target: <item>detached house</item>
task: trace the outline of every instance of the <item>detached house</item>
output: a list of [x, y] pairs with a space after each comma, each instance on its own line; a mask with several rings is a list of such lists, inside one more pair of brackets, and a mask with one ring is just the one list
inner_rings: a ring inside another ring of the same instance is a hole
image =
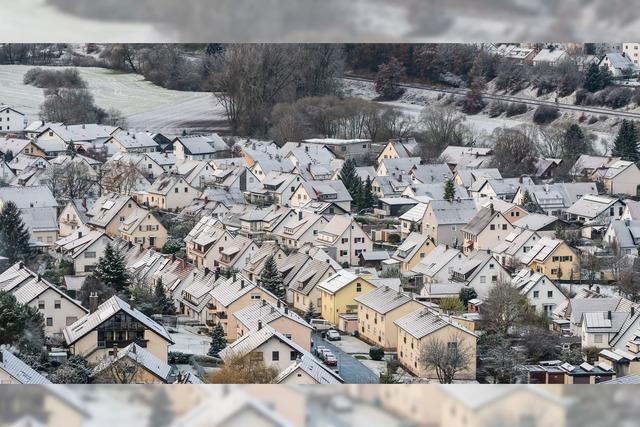
[[339, 267], [328, 258], [326, 260], [316, 259], [302, 253], [303, 254], [294, 254], [287, 258], [279, 269], [288, 287], [287, 292], [287, 301], [300, 313], [305, 313], [311, 310], [316, 313], [320, 313], [322, 306], [322, 293], [318, 284], [331, 277], [335, 274]]
[[640, 244], [640, 220], [613, 220], [609, 225], [603, 237], [603, 243], [610, 246], [617, 245], [621, 254], [637, 255], [638, 251], [638, 247]]
[[65, 293], [52, 284], [43, 279], [39, 275], [25, 267], [21, 261], [0, 274], [0, 291], [12, 294], [19, 304], [27, 305], [35, 309], [43, 316], [45, 335], [49, 337], [61, 337], [65, 327], [73, 323], [79, 318], [83, 317], [88, 311], [77, 301], [71, 298]]
[[316, 239], [315, 244], [321, 247], [326, 247], [330, 249], [328, 252], [333, 252], [334, 258], [339, 264], [358, 265], [360, 254], [364, 252], [371, 252], [373, 249], [373, 243], [371, 239], [362, 229], [355, 219], [349, 215], [335, 215], [318, 234]]
[[567, 303], [568, 298], [563, 291], [555, 282], [545, 275], [541, 273], [535, 272], [527, 268], [524, 268], [516, 274], [512, 281], [513, 285], [524, 295], [527, 296], [530, 303], [536, 310], [539, 314], [543, 314], [551, 318], [555, 309], [559, 306]]
[[358, 306], [355, 300], [356, 297], [363, 295], [377, 288], [368, 281], [357, 275], [346, 270], [339, 270], [332, 276], [317, 285], [320, 290], [322, 302], [321, 311], [322, 318], [337, 326], [339, 322], [339, 315], [346, 313], [357, 313]]
[[620, 199], [604, 196], [585, 195], [577, 201], [566, 211], [569, 220], [584, 224], [590, 226], [607, 226], [613, 220], [621, 218], [624, 212], [625, 202]]
[[166, 364], [168, 356], [168, 347], [174, 343], [167, 331], [159, 324], [116, 296], [114, 296], [99, 306], [91, 313], [86, 315], [70, 325], [63, 330], [64, 337], [71, 354], [82, 356], [92, 363], [96, 364], [102, 361], [107, 357], [117, 355], [118, 349], [123, 349], [133, 342], [145, 349]]
[[513, 232], [514, 227], [502, 213], [494, 208], [492, 204], [487, 207], [481, 208], [475, 216], [466, 225], [462, 227], [462, 231], [464, 238], [464, 242], [463, 246], [465, 255], [475, 250], [488, 250], [503, 242], [507, 236]]
[[394, 322], [400, 318], [425, 306], [402, 292], [394, 290], [387, 286], [382, 286], [361, 296], [356, 297], [355, 300], [358, 304], [358, 329], [360, 338], [374, 345], [387, 349], [396, 349], [398, 344], [397, 340], [398, 336], [397, 331], [397, 327]]
[[394, 322], [397, 327], [397, 347], [398, 359], [402, 366], [414, 375], [423, 378], [437, 378], [436, 372], [426, 368], [421, 360], [422, 350], [430, 342], [436, 341], [446, 345], [450, 349], [459, 349], [468, 353], [470, 362], [467, 368], [455, 375], [457, 380], [476, 380], [476, 348], [477, 336], [469, 330], [426, 308], [419, 309], [399, 318]]
[[25, 114], [10, 106], [6, 105], [0, 105], [0, 132], [19, 132], [24, 130], [26, 125], [25, 120]]
[[491, 250], [493, 255], [505, 268], [515, 268], [521, 264], [523, 259], [531, 250], [542, 237], [535, 231], [526, 229], [516, 229], [506, 237], [503, 242], [495, 246]]
[[189, 184], [181, 177], [177, 175], [167, 174], [157, 178], [145, 196], [145, 203], [150, 207], [164, 210], [175, 211], [179, 210], [189, 205], [192, 200], [199, 197], [200, 192]]
[[287, 248], [296, 249], [306, 243], [315, 241], [321, 230], [323, 230], [329, 221], [324, 216], [306, 212], [301, 210], [297, 212], [292, 210], [282, 222], [274, 229], [273, 234], [278, 242]]
[[422, 222], [422, 233], [428, 235], [438, 244], [444, 244], [454, 246], [461, 246], [463, 242], [463, 236], [462, 229], [476, 214], [476, 206], [474, 201], [469, 199], [457, 199], [451, 202], [444, 200], [433, 200], [428, 203]]
[[175, 138], [173, 142], [173, 152], [178, 160], [206, 160], [213, 159], [216, 155], [216, 153], [229, 151], [229, 148], [225, 142], [216, 133], [208, 136], [186, 136]]
[[413, 232], [406, 237], [406, 238], [398, 247], [391, 258], [399, 262], [400, 264], [400, 272], [403, 273], [411, 270], [428, 254], [434, 250], [436, 246], [432, 239], [425, 235], [418, 232]]
[[87, 212], [87, 199], [74, 199], [69, 201], [62, 211], [58, 219], [59, 227], [59, 236], [64, 237], [68, 236], [77, 230], [85, 226], [88, 221]]
[[546, 237], [542, 237], [524, 257], [523, 255], [522, 262], [532, 270], [544, 274], [554, 280], [572, 280], [580, 276], [580, 261], [577, 254], [565, 241]]
[[114, 237], [120, 235], [119, 229], [129, 215], [133, 213], [140, 206], [129, 196], [121, 196], [117, 194], [110, 193], [99, 198], [86, 213], [88, 218], [87, 225], [88, 225], [103, 231], [110, 236]]
[[35, 187], [4, 187], [0, 188], [0, 210], [3, 208], [4, 204], [10, 201], [14, 203], [19, 210], [23, 221], [30, 233], [30, 246], [39, 248], [52, 246], [57, 239], [58, 233], [58, 223], [57, 216], [58, 204], [51, 191], [48, 187], [42, 186]]
[[421, 278], [423, 283], [442, 283], [449, 282], [453, 271], [452, 265], [457, 261], [467, 259], [460, 250], [443, 245], [438, 245], [435, 249], [425, 256], [407, 275]]
[[72, 234], [65, 237], [55, 242], [55, 249], [66, 257], [71, 259], [73, 263], [75, 275], [83, 276], [93, 272], [99, 260], [104, 254], [106, 247], [112, 240], [104, 231], [98, 230], [92, 230], [85, 227], [82, 227]]
[[168, 238], [167, 231], [163, 225], [153, 212], [142, 208], [136, 208], [126, 218], [119, 228], [120, 234], [123, 239], [136, 245], [139, 245], [145, 248], [151, 248], [159, 250], [164, 246]]
[[292, 195], [290, 205], [295, 208], [306, 205], [309, 201], [331, 202], [348, 212], [351, 211], [351, 203], [352, 199], [342, 181], [337, 181], [331, 180], [329, 181], [309, 181], [300, 183]]
[[468, 258], [455, 258], [447, 267], [450, 273], [448, 282], [461, 283], [465, 286], [474, 288], [478, 294], [478, 298], [483, 299], [487, 297], [491, 288], [501, 281], [510, 278], [509, 272], [487, 251], [472, 252]]
[[117, 151], [128, 153], [149, 153], [159, 151], [159, 145], [153, 138], [151, 134], [144, 132], [132, 133], [124, 131], [118, 131], [109, 138], [104, 144], [108, 144], [113, 145]]
[[377, 164], [379, 164], [385, 159], [415, 157], [419, 157], [420, 153], [420, 147], [414, 138], [400, 138], [398, 139], [393, 139], [388, 142], [378, 156], [377, 160]]
[[596, 169], [591, 176], [592, 180], [601, 182], [606, 192], [611, 195], [617, 194], [621, 194], [633, 196], [637, 196], [640, 185], [640, 170], [634, 162], [622, 160], [618, 161], [601, 168]]

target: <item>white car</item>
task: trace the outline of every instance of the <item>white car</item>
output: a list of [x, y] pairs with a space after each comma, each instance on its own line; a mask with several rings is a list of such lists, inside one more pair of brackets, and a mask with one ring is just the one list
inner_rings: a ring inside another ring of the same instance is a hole
[[326, 332], [326, 339], [330, 341], [336, 341], [341, 340], [341, 337], [338, 331], [331, 329]]

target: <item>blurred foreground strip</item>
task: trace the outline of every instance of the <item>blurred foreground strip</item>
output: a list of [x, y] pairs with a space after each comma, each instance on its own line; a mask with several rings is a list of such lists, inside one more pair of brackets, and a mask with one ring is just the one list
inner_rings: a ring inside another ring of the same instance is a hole
[[640, 405], [637, 399], [638, 386], [613, 386], [455, 385], [451, 386], [431, 385], [293, 386], [269, 385], [230, 386], [226, 385], [138, 386], [74, 386], [43, 385], [39, 386], [0, 386], [0, 426], [61, 426], [70, 427], [93, 426], [228, 426], [235, 425], [289, 427], [330, 426], [358, 427], [457, 426], [506, 427], [622, 426], [631, 425]]
[[16, 3], [4, 0], [0, 36], [3, 41], [93, 42], [159, 42], [164, 41], [215, 42], [287, 42], [428, 41], [490, 41], [519, 40], [560, 41], [591, 40], [595, 41], [630, 40], [636, 36], [639, 9], [626, 7], [624, 0], [595, 1], [567, 0], [560, 2], [553, 0], [324, 0], [139, 0], [22, 0]]

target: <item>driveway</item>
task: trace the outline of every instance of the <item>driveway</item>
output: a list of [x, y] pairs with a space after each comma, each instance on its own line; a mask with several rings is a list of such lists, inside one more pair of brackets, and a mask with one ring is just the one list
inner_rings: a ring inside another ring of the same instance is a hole
[[323, 339], [320, 334], [313, 333], [312, 338], [315, 347], [319, 346], [323, 346], [327, 348], [335, 355], [338, 360], [338, 367], [340, 376], [344, 379], [345, 383], [352, 384], [362, 384], [379, 383], [379, 378], [376, 374], [357, 359], [344, 351], [332, 343]]

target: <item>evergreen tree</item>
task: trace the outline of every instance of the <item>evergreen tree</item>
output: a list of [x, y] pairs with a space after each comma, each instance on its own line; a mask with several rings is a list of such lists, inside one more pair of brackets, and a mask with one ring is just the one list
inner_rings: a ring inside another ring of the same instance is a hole
[[224, 331], [221, 324], [216, 324], [218, 325], [214, 326], [211, 332], [211, 342], [209, 350], [207, 355], [214, 357], [218, 357], [219, 352], [223, 350], [227, 346], [227, 342], [226, 340]]
[[455, 189], [453, 180], [449, 179], [445, 184], [444, 193], [444, 199], [452, 203], [455, 198]]
[[0, 255], [8, 258], [10, 263], [14, 263], [18, 261], [24, 261], [29, 258], [30, 250], [29, 242], [30, 238], [30, 234], [22, 220], [20, 212], [14, 202], [10, 201], [5, 203], [3, 207], [0, 211]]
[[93, 274], [95, 278], [96, 278], [105, 285], [113, 289], [118, 293], [128, 294], [128, 285], [130, 280], [122, 254], [109, 243], [105, 250], [104, 256], [100, 258]]
[[159, 279], [157, 283], [154, 291], [155, 297], [157, 301], [157, 312], [166, 315], [175, 315], [176, 313], [175, 304], [173, 299], [171, 296], [167, 296], [161, 279]]
[[485, 103], [483, 99], [482, 92], [485, 88], [485, 84], [484, 80], [480, 77], [475, 77], [472, 81], [466, 94], [463, 105], [463, 111], [468, 114], [475, 114], [481, 111], [485, 107]]
[[149, 427], [165, 427], [171, 425], [174, 417], [169, 398], [165, 390], [161, 388], [158, 388], [151, 404], [151, 408], [149, 422]]
[[536, 201], [531, 197], [530, 193], [526, 190], [523, 196], [521, 206], [525, 210], [530, 213], [539, 213], [544, 214], [544, 212]]
[[267, 258], [259, 280], [260, 285], [280, 299], [284, 301], [286, 295], [282, 276], [277, 267], [275, 259], [272, 255]]
[[357, 175], [356, 164], [353, 158], [345, 161], [340, 173], [340, 180], [342, 181], [353, 200], [353, 206], [359, 209], [362, 202], [362, 188], [363, 186], [361, 178]]
[[364, 187], [364, 194], [363, 198], [364, 202], [364, 208], [368, 208], [369, 209], [374, 207], [375, 205], [375, 197], [373, 193], [372, 182], [369, 176], [367, 176]]
[[572, 124], [566, 129], [562, 142], [562, 158], [565, 163], [573, 165], [579, 156], [586, 153], [591, 152], [591, 147], [581, 127], [577, 124]]
[[465, 287], [460, 290], [459, 295], [459, 299], [461, 300], [465, 307], [467, 307], [470, 300], [478, 297], [477, 293], [473, 287]]
[[624, 119], [621, 125], [617, 136], [614, 142], [614, 147], [612, 151], [612, 155], [621, 157], [625, 160], [637, 162], [636, 161], [640, 160], [640, 154], [638, 150], [638, 134], [633, 122], [626, 119]]
[[304, 317], [305, 321], [310, 322], [315, 316], [315, 307], [313, 303], [311, 301], [306, 312], [305, 313]]
[[593, 62], [588, 68], [586, 73], [584, 82], [583, 87], [590, 92], [595, 92], [602, 89], [601, 75], [599, 66]]
[[14, 156], [12, 150], [7, 150], [4, 155], [4, 161], [7, 163], [11, 162], [13, 160]]
[[15, 296], [6, 292], [0, 292], [0, 343], [15, 346], [23, 352], [27, 352], [31, 354], [37, 354], [41, 351], [45, 341], [44, 328], [44, 319], [38, 309], [18, 302]]

